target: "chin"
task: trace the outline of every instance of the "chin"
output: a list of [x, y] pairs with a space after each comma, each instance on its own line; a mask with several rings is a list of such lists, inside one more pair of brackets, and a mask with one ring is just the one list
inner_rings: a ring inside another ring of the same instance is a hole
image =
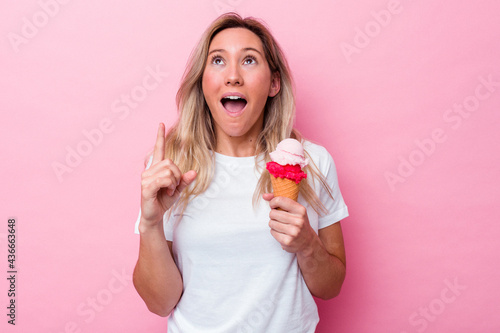
[[226, 135], [230, 137], [240, 137], [245, 135], [248, 131], [243, 128], [239, 127], [233, 127], [229, 128], [222, 128], [222, 132]]

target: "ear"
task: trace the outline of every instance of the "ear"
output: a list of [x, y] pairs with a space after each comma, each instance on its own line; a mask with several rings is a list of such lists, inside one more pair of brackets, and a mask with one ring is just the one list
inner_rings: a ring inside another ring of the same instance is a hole
[[272, 74], [270, 90], [269, 91], [269, 97], [273, 97], [277, 95], [280, 90], [281, 82], [280, 73], [277, 71]]

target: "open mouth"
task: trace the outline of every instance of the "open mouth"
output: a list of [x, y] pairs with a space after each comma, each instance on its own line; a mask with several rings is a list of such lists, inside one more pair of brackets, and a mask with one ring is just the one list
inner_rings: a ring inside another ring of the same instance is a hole
[[235, 96], [230, 95], [232, 96], [227, 96], [222, 98], [221, 102], [223, 106], [228, 112], [233, 113], [237, 113], [243, 110], [248, 102], [242, 97], [234, 95]]

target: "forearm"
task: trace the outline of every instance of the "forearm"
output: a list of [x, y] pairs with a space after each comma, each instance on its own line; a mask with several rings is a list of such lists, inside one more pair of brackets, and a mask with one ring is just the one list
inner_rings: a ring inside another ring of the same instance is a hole
[[309, 247], [305, 250], [297, 254], [298, 263], [305, 281], [312, 295], [324, 299], [330, 299], [338, 295], [344, 280], [346, 272], [346, 265], [340, 259], [327, 251], [319, 237], [316, 234]]
[[139, 257], [133, 275], [133, 282], [137, 291], [146, 304], [150, 311], [161, 316], [167, 316], [172, 310], [178, 302], [181, 296], [183, 287], [182, 279], [179, 271], [173, 259], [167, 242], [164, 236], [162, 223], [154, 227], [144, 228], [139, 225], [140, 239]]

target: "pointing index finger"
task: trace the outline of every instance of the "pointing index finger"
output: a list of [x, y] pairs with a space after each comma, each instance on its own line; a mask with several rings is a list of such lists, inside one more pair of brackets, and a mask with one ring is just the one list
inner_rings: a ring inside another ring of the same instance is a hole
[[156, 142], [154, 148], [152, 164], [153, 165], [163, 160], [164, 159], [165, 151], [165, 127], [163, 123], [160, 123], [158, 130]]

